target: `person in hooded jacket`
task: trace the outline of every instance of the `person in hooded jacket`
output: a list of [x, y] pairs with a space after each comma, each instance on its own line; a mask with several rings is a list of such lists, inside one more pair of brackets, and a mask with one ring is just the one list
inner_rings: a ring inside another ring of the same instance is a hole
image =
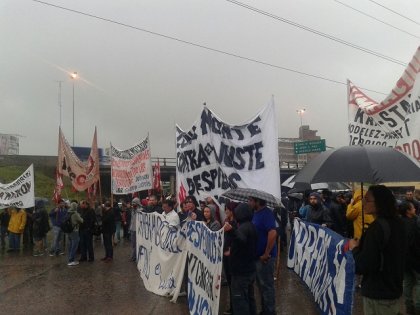
[[79, 262], [75, 260], [75, 258], [79, 243], [80, 239], [79, 232], [79, 225], [84, 222], [83, 221], [83, 220], [77, 210], [78, 210], [78, 205], [76, 202], [72, 202], [68, 211], [68, 216], [70, 216], [72, 225], [73, 227], [73, 231], [69, 233], [67, 233], [68, 235], [69, 244], [68, 253], [68, 266], [75, 266], [79, 264]]
[[226, 222], [224, 226], [224, 230], [231, 233], [230, 259], [231, 267], [231, 294], [233, 314], [248, 315], [252, 315], [256, 314], [256, 304], [254, 292], [254, 285], [256, 278], [257, 242], [257, 232], [256, 228], [252, 222], [253, 211], [248, 204], [240, 204], [235, 208], [234, 213], [239, 227], [235, 229], [233, 226]]
[[331, 201], [329, 209], [330, 215], [332, 222], [332, 230], [344, 237], [348, 237], [347, 228], [348, 224], [347, 223], [346, 214], [347, 204], [343, 193], [339, 192], [334, 195]]
[[43, 240], [47, 234], [50, 229], [49, 220], [48, 214], [45, 208], [45, 204], [43, 200], [38, 200], [35, 204], [35, 209], [32, 216], [33, 222], [33, 229], [34, 247], [33, 256], [42, 256], [44, 253], [44, 244]]
[[[362, 189], [358, 189], [354, 192], [353, 197], [347, 207], [346, 216], [347, 220], [353, 221], [353, 238], [359, 240], [361, 238], [363, 230], [366, 230], [369, 226], [374, 220], [374, 218], [372, 215], [365, 213], [362, 217], [362, 200], [365, 193], [364, 190], [362, 194]], [[363, 229], [362, 228], [362, 221], [364, 221], [364, 225]]]
[[312, 192], [309, 196], [309, 200], [308, 209], [306, 215], [305, 221], [329, 227], [333, 226], [332, 225], [332, 221], [329, 212], [329, 210], [323, 205], [322, 200], [320, 194], [316, 192]]

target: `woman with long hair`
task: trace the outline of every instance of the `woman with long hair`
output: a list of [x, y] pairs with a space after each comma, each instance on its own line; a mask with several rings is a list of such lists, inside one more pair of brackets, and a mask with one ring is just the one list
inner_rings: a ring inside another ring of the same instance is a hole
[[403, 291], [403, 281], [406, 246], [406, 236], [404, 226], [401, 219], [398, 215], [395, 197], [389, 189], [382, 185], [376, 185], [370, 187], [363, 199], [363, 208], [365, 213], [373, 215], [375, 220], [368, 228], [362, 236], [360, 241], [355, 239], [350, 240], [349, 247], [353, 251], [356, 267], [356, 272], [363, 275], [361, 286], [361, 293], [363, 297], [363, 306], [365, 315], [370, 315], [399, 314], [399, 300]]

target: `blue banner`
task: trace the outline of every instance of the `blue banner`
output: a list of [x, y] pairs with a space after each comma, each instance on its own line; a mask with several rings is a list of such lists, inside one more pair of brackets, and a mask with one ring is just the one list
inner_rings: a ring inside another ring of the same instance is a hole
[[318, 225], [309, 223], [296, 219], [294, 223], [287, 263], [288, 268], [293, 269], [306, 284], [310, 290], [322, 314], [329, 315], [352, 315], [355, 270], [353, 257], [350, 251], [345, 251], [344, 246], [347, 241], [341, 236], [329, 229]]

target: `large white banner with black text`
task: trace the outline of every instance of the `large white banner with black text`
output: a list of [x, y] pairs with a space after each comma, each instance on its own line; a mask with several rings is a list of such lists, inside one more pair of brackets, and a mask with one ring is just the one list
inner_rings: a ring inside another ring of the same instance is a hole
[[11, 207], [22, 208], [27, 208], [34, 207], [35, 198], [34, 189], [34, 176], [33, 165], [31, 165], [26, 171], [15, 180], [11, 183], [7, 184], [0, 183], [0, 209]]
[[223, 242], [223, 229], [215, 232], [209, 230], [203, 222], [189, 221], [182, 228], [169, 226], [162, 215], [155, 213], [148, 213], [138, 212], [136, 216], [137, 266], [144, 284], [147, 290], [163, 296], [171, 295], [174, 303], [180, 292], [184, 276], [185, 267], [188, 266], [187, 275], [187, 280], [184, 284], [187, 291], [187, 296], [190, 314], [217, 315], [219, 307], [221, 274], [222, 270]]
[[177, 127], [176, 137], [177, 159], [177, 185], [178, 201], [183, 201], [187, 195], [194, 195], [198, 200], [202, 200], [207, 196], [212, 196], [216, 199], [225, 191], [236, 188], [253, 188], [268, 192], [280, 198], [280, 181], [278, 151], [278, 136], [274, 104], [271, 103], [249, 121], [239, 125], [230, 125], [224, 122], [206, 107], [202, 110], [200, 118], [189, 131], [184, 131]]
[[351, 82], [348, 80], [349, 121], [348, 130], [350, 138], [349, 145], [366, 144], [387, 146], [394, 147], [412, 156], [416, 159], [420, 161], [420, 46], [414, 56], [395, 86], [390, 93], [382, 102], [378, 103], [369, 97]]

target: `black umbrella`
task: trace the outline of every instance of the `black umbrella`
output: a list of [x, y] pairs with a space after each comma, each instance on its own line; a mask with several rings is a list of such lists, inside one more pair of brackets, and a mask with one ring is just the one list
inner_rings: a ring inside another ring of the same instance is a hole
[[294, 180], [298, 183], [334, 182], [338, 181], [375, 183], [403, 181], [420, 181], [420, 167], [419, 162], [407, 155], [393, 148], [380, 146], [368, 146], [358, 145], [356, 146], [347, 146], [336, 149], [323, 152], [308, 163], [296, 176]]
[[264, 200], [266, 201], [268, 206], [273, 208], [279, 206], [280, 206], [284, 207], [280, 199], [277, 198], [271, 194], [266, 192], [254, 189], [248, 188], [235, 188], [237, 189], [232, 189], [223, 193], [221, 196], [225, 197], [229, 199], [241, 202], [247, 202], [249, 197], [252, 197]]
[[307, 190], [316, 190], [327, 189], [331, 191], [336, 191], [349, 190], [352, 188], [351, 187], [343, 182], [315, 183], [310, 184], [308, 183], [297, 183], [294, 181], [295, 175], [292, 175], [284, 181], [281, 185], [281, 186], [290, 188], [292, 189], [287, 192], [290, 193], [303, 192]]
[[[359, 145], [355, 146], [347, 146], [332, 150], [323, 152], [307, 164], [295, 177], [295, 182], [309, 183], [341, 181], [356, 182], [361, 182], [363, 191], [363, 182], [374, 183], [402, 181], [420, 181], [420, 167], [419, 162], [407, 155], [393, 148], [380, 146], [368, 146]], [[362, 228], [364, 228], [364, 212], [362, 203]]]

